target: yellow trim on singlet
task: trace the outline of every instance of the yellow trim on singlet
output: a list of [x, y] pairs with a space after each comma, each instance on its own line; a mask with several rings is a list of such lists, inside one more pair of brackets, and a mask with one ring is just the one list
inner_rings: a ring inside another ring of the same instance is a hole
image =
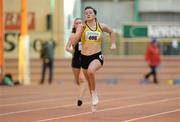
[[92, 30], [87, 24], [85, 24], [85, 28], [83, 34], [82, 32], [81, 40], [82, 44], [86, 43], [99, 44], [99, 46], [102, 42], [102, 30], [98, 22], [96, 22], [96, 30]]

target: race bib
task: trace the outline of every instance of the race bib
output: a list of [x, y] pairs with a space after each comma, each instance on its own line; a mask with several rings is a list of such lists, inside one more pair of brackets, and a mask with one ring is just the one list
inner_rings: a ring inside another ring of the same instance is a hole
[[97, 41], [100, 37], [100, 32], [94, 31], [87, 31], [86, 34], [86, 40], [93, 41]]

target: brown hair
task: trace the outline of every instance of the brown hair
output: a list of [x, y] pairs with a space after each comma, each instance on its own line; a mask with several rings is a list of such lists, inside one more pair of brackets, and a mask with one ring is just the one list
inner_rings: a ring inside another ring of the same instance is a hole
[[92, 7], [91, 6], [87, 6], [87, 8], [86, 6], [84, 10], [91, 9], [92, 9], [95, 15], [97, 15], [97, 11]]
[[81, 18], [75, 18], [73, 25], [72, 32], [73, 33], [75, 33], [76, 32], [75, 23], [76, 20], [81, 20]]

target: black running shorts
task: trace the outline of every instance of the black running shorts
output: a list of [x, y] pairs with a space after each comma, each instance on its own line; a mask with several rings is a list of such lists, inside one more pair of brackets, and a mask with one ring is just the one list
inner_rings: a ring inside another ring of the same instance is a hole
[[103, 54], [100, 52], [97, 53], [92, 55], [87, 56], [82, 54], [81, 55], [81, 65], [83, 69], [88, 69], [89, 65], [92, 61], [96, 59], [100, 61], [100, 62], [102, 66], [104, 61]]

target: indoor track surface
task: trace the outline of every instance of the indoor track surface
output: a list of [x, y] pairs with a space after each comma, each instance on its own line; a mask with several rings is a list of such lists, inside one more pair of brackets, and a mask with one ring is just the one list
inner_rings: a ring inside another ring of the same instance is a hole
[[0, 122], [180, 122], [180, 85], [169, 85], [165, 83], [161, 83], [157, 85], [153, 84], [143, 84], [127, 82], [119, 82], [115, 84], [109, 84], [105, 82], [97, 82], [97, 90], [99, 98], [99, 102], [97, 110], [94, 114], [91, 111], [91, 97], [87, 88], [84, 98], [83, 104], [81, 107], [77, 107], [76, 104], [78, 93], [78, 89], [76, 85], [72, 82], [65, 82], [63, 83], [54, 83], [51, 85], [43, 84], [45, 85], [19, 86], [10, 87], [4, 86], [0, 86]]

